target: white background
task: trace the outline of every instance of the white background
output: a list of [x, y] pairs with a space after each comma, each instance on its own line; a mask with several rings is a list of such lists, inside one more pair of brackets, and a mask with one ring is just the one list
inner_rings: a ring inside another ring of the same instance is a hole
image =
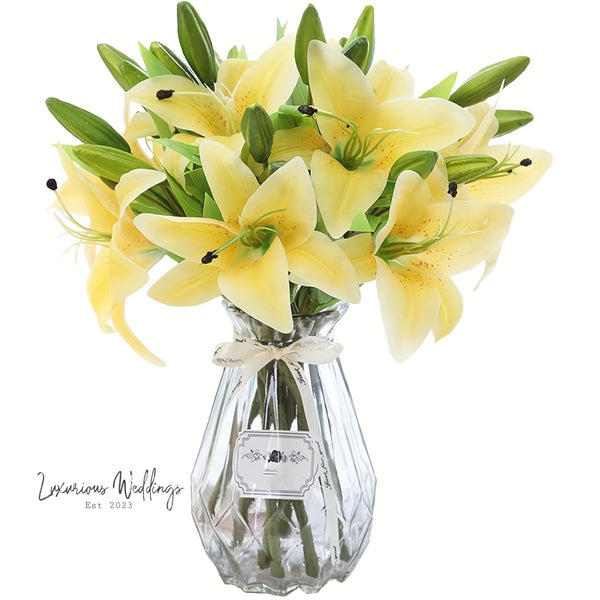
[[[503, 93], [500, 107], [531, 110], [537, 119], [511, 139], [552, 151], [553, 167], [534, 190], [516, 204], [516, 217], [496, 270], [475, 293], [476, 271], [458, 279], [465, 296], [465, 314], [455, 332], [435, 345], [429, 340], [409, 362], [397, 366], [388, 355], [373, 288], [366, 289], [363, 304], [351, 308], [336, 336], [345, 347], [343, 360], [379, 483], [371, 546], [346, 584], [330, 583], [320, 594], [324, 600], [367, 598], [381, 582], [388, 597], [410, 600], [600, 600], [600, 415], [598, 385], [598, 236], [599, 220], [597, 32], [586, 1], [572, 0], [556, 9], [541, 1], [483, 3], [479, 1], [384, 2], [376, 2], [377, 55], [400, 67], [409, 64], [417, 82], [417, 95], [456, 69], [461, 81], [483, 66], [522, 53], [533, 59], [525, 75]], [[82, 256], [78, 263], [47, 207], [53, 200], [45, 179], [62, 177], [52, 143], [72, 141], [43, 106], [46, 96], [57, 96], [99, 114], [121, 128], [121, 93], [96, 54], [96, 43], [104, 41], [137, 58], [137, 43], [159, 40], [177, 49], [175, 1], [25, 2], [2, 10], [1, 171], [2, 276], [1, 487], [2, 597], [81, 599], [242, 598], [240, 590], [223, 584], [203, 551], [189, 513], [189, 477], [221, 371], [210, 362], [214, 345], [230, 338], [230, 329], [218, 301], [194, 309], [166, 309], [140, 294], [129, 303], [129, 319], [136, 332], [169, 364], [163, 370], [143, 363], [118, 337], [100, 333], [85, 295], [86, 266]], [[224, 56], [232, 45], [244, 43], [254, 58], [273, 42], [277, 15], [295, 31], [305, 3], [225, 0], [196, 3], [218, 50]], [[38, 501], [41, 470], [49, 482], [109, 483], [119, 469], [137, 474], [155, 466], [161, 483], [186, 486], [169, 513], [162, 501], [136, 502], [133, 511], [87, 510], [81, 496]], [[347, 36], [363, 6], [359, 0], [330, 1], [316, 2], [328, 37]]]

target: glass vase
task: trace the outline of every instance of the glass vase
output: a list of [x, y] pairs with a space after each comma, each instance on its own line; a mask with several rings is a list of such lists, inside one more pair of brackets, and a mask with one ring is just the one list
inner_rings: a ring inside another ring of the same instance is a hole
[[[298, 588], [308, 592], [316, 592], [331, 579], [346, 580], [368, 544], [372, 521], [376, 481], [339, 360], [323, 354], [318, 346], [307, 359], [293, 350], [299, 345], [324, 344], [326, 349], [332, 347], [334, 327], [348, 307], [344, 302], [316, 314], [295, 316], [292, 333], [283, 334], [266, 326], [225, 301], [225, 306], [233, 325], [236, 346], [247, 356], [244, 365], [234, 360], [224, 369], [192, 475], [192, 513], [205, 549], [225, 583], [234, 584], [245, 591], [285, 595]], [[257, 366], [253, 353], [268, 352]]]

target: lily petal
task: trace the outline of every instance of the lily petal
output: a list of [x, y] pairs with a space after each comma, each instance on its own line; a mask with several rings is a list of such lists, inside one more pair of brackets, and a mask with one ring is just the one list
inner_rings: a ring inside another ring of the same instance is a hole
[[376, 276], [377, 266], [374, 255], [375, 251], [371, 233], [363, 233], [347, 238], [341, 238], [334, 243], [340, 247], [350, 261], [355, 270], [357, 278], [359, 284], [374, 280]]
[[293, 326], [289, 298], [289, 290], [288, 267], [285, 250], [280, 240], [276, 236], [264, 256], [259, 249], [247, 248], [246, 256], [240, 257], [230, 268], [220, 271], [218, 278], [218, 286], [224, 296], [239, 308], [268, 326], [285, 333], [289, 333]]
[[452, 280], [448, 278], [436, 280], [436, 283], [441, 302], [437, 321], [434, 323], [433, 328], [434, 339], [437, 341], [449, 334], [455, 327], [461, 318], [463, 309], [463, 300], [460, 292]]
[[115, 188], [116, 199], [119, 205], [119, 217], [123, 215], [130, 204], [141, 195], [152, 187], [164, 181], [167, 178], [164, 172], [147, 169], [134, 169], [122, 175]]
[[[211, 219], [184, 217], [174, 217], [145, 213], [137, 216], [134, 220], [135, 226], [141, 231], [143, 235], [158, 246], [176, 254], [180, 257], [200, 262], [207, 252], [214, 251], [224, 245], [239, 233], [239, 227], [234, 227], [220, 221]], [[221, 266], [236, 252], [233, 246], [228, 248], [219, 255], [219, 265]]]
[[322, 233], [315, 231], [308, 240], [291, 251], [287, 250], [288, 267], [290, 271], [290, 278], [297, 283], [318, 288], [332, 296], [355, 304], [360, 301], [360, 292], [355, 272], [350, 262], [341, 248], [331, 241], [327, 236]]
[[315, 128], [310, 126], [302, 126], [289, 129], [282, 129], [275, 131], [273, 144], [269, 160], [272, 162], [287, 162], [296, 156], [300, 156], [304, 161], [307, 167], [310, 168], [311, 159], [315, 150], [319, 150], [328, 151], [328, 145], [323, 138]]
[[367, 75], [367, 78], [377, 98], [380, 103], [399, 97], [412, 97], [414, 90], [414, 79], [407, 69], [398, 69], [390, 65], [385, 60], [380, 60], [372, 66]]
[[219, 268], [211, 264], [206, 265], [188, 260], [184, 260], [169, 271], [149, 288], [148, 294], [151, 298], [165, 304], [173, 306], [191, 306], [206, 302], [220, 295], [220, 291], [217, 284], [217, 279]]
[[348, 231], [356, 214], [360, 211], [364, 212], [372, 205], [382, 192], [387, 182], [387, 172], [374, 169], [348, 171], [332, 156], [317, 149], [313, 155], [311, 163], [311, 174], [317, 202], [325, 225], [332, 237], [338, 238]]
[[[352, 121], [357, 127], [361, 136], [365, 136], [376, 127], [375, 119], [378, 102], [369, 82], [360, 68], [341, 53], [339, 49], [314, 39], [309, 44], [307, 57], [310, 86], [314, 104], [318, 109], [330, 112], [337, 116]], [[319, 117], [317, 112], [317, 120], [321, 133], [333, 149], [338, 141], [347, 137], [348, 133], [342, 124], [330, 118]]]
[[255, 176], [245, 163], [233, 151], [221, 144], [212, 140], [203, 140], [200, 145], [200, 155], [205, 175], [216, 202], [226, 223], [237, 223], [243, 208], [250, 197], [255, 193], [259, 186]]
[[[136, 85], [126, 92], [126, 100], [135, 101], [157, 115], [169, 124], [177, 128], [194, 132], [201, 136], [208, 137], [215, 135], [228, 135], [237, 131], [237, 124], [232, 121], [225, 105], [212, 91], [191, 81], [185, 77], [174, 75], [163, 75], [144, 80]], [[171, 97], [159, 100], [156, 95], [159, 90], [170, 90], [174, 92]]]
[[297, 156], [272, 174], [260, 187], [243, 208], [241, 216], [242, 223], [247, 226], [252, 224], [269, 225], [275, 228], [278, 236], [286, 249], [294, 248], [308, 239], [315, 227], [317, 216], [316, 203], [311, 180], [304, 162]]
[[504, 176], [487, 179], [480, 179], [466, 184], [467, 189], [475, 200], [499, 202], [510, 204], [522, 196], [533, 187], [549, 167], [552, 161], [552, 156], [544, 150], [523, 146], [513, 148], [507, 145], [494, 145], [478, 149], [478, 153], [486, 154], [501, 162], [507, 155], [511, 157], [509, 162], [518, 163], [524, 159], [529, 158], [533, 163], [527, 167], [519, 167], [511, 173]]
[[277, 42], [244, 70], [233, 93], [233, 100], [237, 113], [240, 119], [246, 108], [254, 103], [258, 103], [270, 114], [276, 111], [290, 96], [297, 82], [298, 74], [294, 58], [294, 51], [295, 39], [291, 36], [285, 36]]
[[381, 312], [389, 347], [394, 358], [399, 362], [405, 361], [417, 350], [437, 322], [439, 317], [441, 302], [435, 282], [417, 274], [406, 271], [392, 271], [385, 262], [376, 257], [377, 265], [377, 288]]

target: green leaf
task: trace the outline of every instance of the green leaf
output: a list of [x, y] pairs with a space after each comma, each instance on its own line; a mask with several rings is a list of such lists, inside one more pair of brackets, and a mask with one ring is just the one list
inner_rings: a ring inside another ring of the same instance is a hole
[[107, 44], [98, 44], [97, 49], [103, 62], [119, 85], [126, 91], [141, 81], [148, 79], [147, 73], [133, 60], [113, 47]]
[[126, 140], [109, 124], [101, 118], [88, 111], [56, 98], [51, 97], [46, 100], [46, 105], [50, 112], [64, 128], [85, 144], [93, 144], [112, 147], [130, 153], [130, 148]]
[[205, 25], [192, 5], [186, 1], [177, 3], [177, 16], [178, 36], [181, 47], [187, 62], [203, 84], [213, 89], [217, 78], [218, 66], [217, 59], [209, 33]]
[[203, 208], [202, 203], [196, 198], [188, 194], [178, 182], [168, 173], [166, 173], [169, 186], [176, 200], [181, 207], [186, 217], [203, 217]]
[[365, 73], [367, 73], [370, 47], [368, 39], [364, 36], [360, 36], [349, 43], [343, 50], [343, 54], [357, 65]]
[[197, 145], [189, 144], [168, 138], [158, 138], [152, 141], [154, 141], [159, 143], [165, 147], [171, 149], [187, 159], [191, 162], [197, 165], [201, 164], [199, 152], [199, 148]]
[[398, 158], [390, 170], [389, 179], [395, 181], [401, 172], [408, 170], [416, 172], [420, 177], [424, 179], [429, 176], [436, 164], [439, 157], [438, 153], [433, 151], [424, 150], [409, 152]]
[[454, 72], [448, 76], [436, 85], [425, 92], [419, 97], [424, 98], [432, 97], [441, 98], [447, 100], [450, 96], [452, 90], [456, 82], [457, 72]]
[[169, 73], [185, 77], [198, 84], [198, 80], [195, 75], [175, 53], [162, 43], [158, 42], [152, 42], [149, 49], [150, 51], [162, 65], [164, 65]]
[[363, 10], [360, 15], [348, 40], [344, 42], [343, 47], [360, 37], [365, 37], [368, 41], [368, 55], [365, 62], [364, 72], [367, 73], [371, 66], [373, 61], [375, 46], [375, 35], [374, 14], [374, 10], [373, 6], [368, 5]]
[[222, 221], [223, 219], [222, 215], [218, 206], [211, 196], [207, 193], [204, 198], [204, 202], [203, 217]]
[[497, 160], [490, 156], [482, 154], [471, 154], [467, 155], [460, 155], [445, 157], [444, 159], [446, 164], [448, 175], [448, 180], [458, 184], [471, 182], [479, 178], [497, 165]]
[[349, 231], [358, 232], [372, 232], [372, 227], [370, 222], [364, 213], [359, 211], [354, 217], [349, 229]]
[[149, 164], [127, 152], [117, 149], [104, 146], [88, 144], [74, 146], [63, 146], [68, 152], [75, 162], [94, 175], [108, 180], [114, 182], [118, 182], [123, 174], [137, 168], [152, 169]]
[[483, 101], [499, 92], [502, 87], [506, 87], [520, 75], [522, 74], [529, 64], [530, 59], [524, 56], [520, 56], [501, 61], [488, 66], [479, 71], [464, 83], [450, 96], [449, 100], [463, 107], [471, 106]]
[[303, 82], [308, 85], [309, 84], [308, 75], [307, 55], [309, 43], [314, 40], [326, 41], [321, 21], [318, 13], [315, 7], [310, 3], [305, 10], [301, 18], [296, 35], [295, 46], [295, 59], [299, 74]]
[[496, 110], [495, 115], [499, 123], [499, 127], [494, 137], [498, 137], [516, 130], [526, 125], [532, 121], [534, 117], [530, 112], [519, 110]]
[[184, 176], [185, 180], [185, 190], [191, 195], [197, 198], [204, 198], [206, 193], [210, 193], [210, 188], [206, 179], [203, 168], [199, 167], [195, 169], [187, 171]]
[[274, 130], [271, 118], [264, 108], [259, 103], [254, 103], [246, 108], [241, 119], [241, 131], [250, 153], [255, 161], [260, 164], [266, 163], [270, 155], [274, 138]]
[[281, 23], [279, 18], [277, 18], [277, 22], [276, 39], [278, 41], [284, 37], [285, 35], [286, 24]]

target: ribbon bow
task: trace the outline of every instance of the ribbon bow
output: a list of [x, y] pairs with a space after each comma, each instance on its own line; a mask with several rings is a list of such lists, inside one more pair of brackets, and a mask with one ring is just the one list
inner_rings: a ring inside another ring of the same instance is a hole
[[328, 475], [329, 463], [324, 451], [322, 431], [315, 400], [301, 364], [327, 364], [338, 358], [343, 348], [340, 344], [335, 343], [324, 337], [316, 336], [306, 336], [289, 345], [281, 347], [270, 344], [263, 344], [255, 340], [243, 338], [221, 344], [216, 348], [213, 358], [214, 363], [225, 368], [242, 367], [242, 371], [238, 382], [234, 389], [234, 394], [259, 371], [273, 360], [280, 360], [286, 363], [299, 390], [308, 426], [308, 432], [313, 441], [313, 445], [320, 456], [318, 463], [318, 480], [323, 494], [329, 539], [332, 552], [331, 561], [333, 565], [339, 559], [339, 536], [336, 498]]

